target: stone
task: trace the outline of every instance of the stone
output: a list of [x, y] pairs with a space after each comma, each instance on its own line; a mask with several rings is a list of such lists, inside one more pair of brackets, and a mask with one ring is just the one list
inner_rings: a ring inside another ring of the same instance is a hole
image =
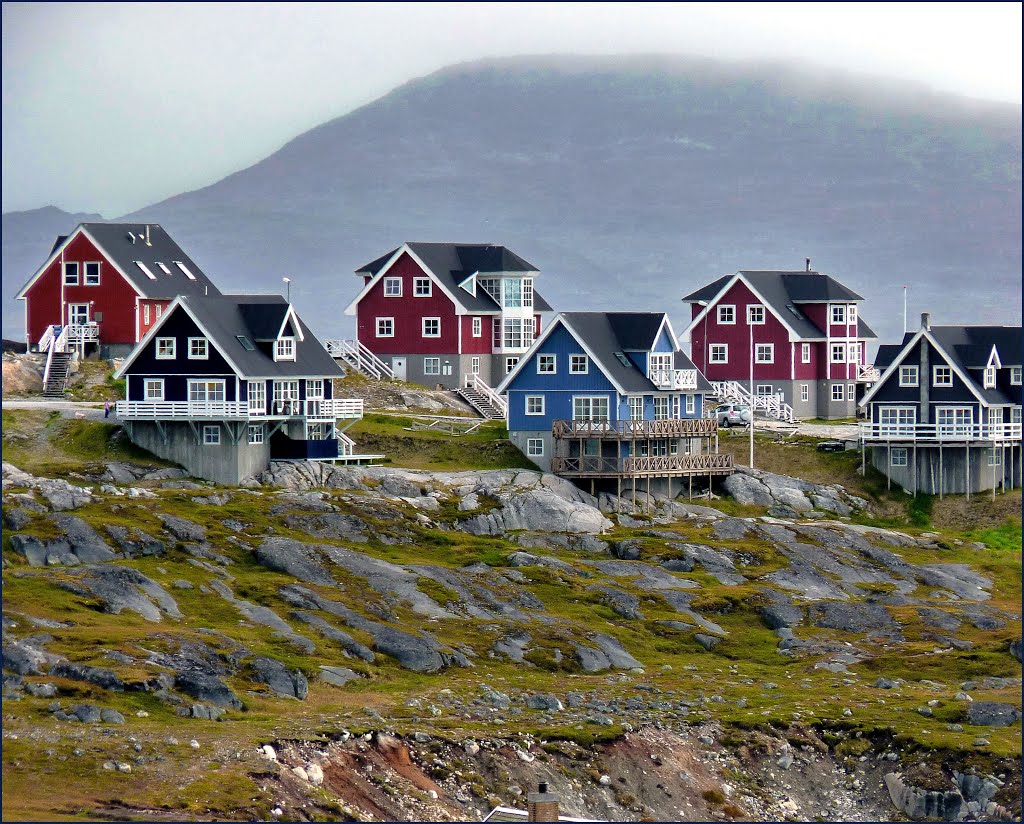
[[275, 537], [266, 539], [254, 553], [256, 560], [267, 568], [285, 573], [302, 581], [325, 586], [334, 586], [336, 582], [328, 572], [315, 548], [295, 540]]
[[794, 761], [793, 757], [790, 753], [786, 752], [776, 761], [777, 766], [784, 770], [788, 770], [792, 765]]
[[175, 538], [182, 541], [202, 542], [206, 540], [206, 528], [184, 518], [165, 514], [157, 514], [165, 529]]
[[103, 603], [105, 611], [116, 615], [127, 609], [138, 614], [148, 621], [160, 622], [164, 615], [174, 618], [183, 617], [176, 602], [162, 586], [134, 568], [115, 564], [98, 564], [85, 567], [73, 574], [78, 583]]
[[722, 640], [720, 637], [708, 635], [703, 633], [697, 633], [693, 636], [695, 641], [702, 646], [705, 650], [710, 651], [714, 649]]
[[1013, 704], [989, 701], [972, 701], [967, 708], [967, 722], [976, 726], [985, 726], [1002, 727], [1012, 725], [1021, 719], [1021, 712]]
[[262, 756], [268, 760], [276, 762], [277, 760], [277, 754], [273, 746], [268, 744], [262, 746], [259, 751]]
[[59, 660], [51, 666], [49, 675], [90, 683], [111, 691], [123, 691], [125, 686], [119, 677], [112, 671], [108, 669], [79, 664], [63, 660]]
[[304, 767], [300, 766], [296, 766], [291, 769], [291, 772], [303, 781], [308, 781], [308, 775]]
[[253, 680], [267, 685], [272, 690], [280, 695], [304, 699], [308, 693], [308, 682], [304, 674], [296, 669], [290, 670], [283, 664], [277, 660], [264, 657], [256, 657], [249, 664]]
[[554, 711], [560, 711], [564, 708], [562, 703], [556, 696], [545, 694], [536, 694], [528, 697], [526, 703], [528, 708], [537, 710]]
[[86, 704], [80, 704], [71, 708], [71, 712], [81, 723], [97, 723], [101, 721], [101, 710], [97, 706]]
[[895, 681], [883, 677], [879, 677], [876, 681], [874, 685], [876, 688], [889, 690], [895, 688], [900, 685]]
[[816, 626], [853, 632], [864, 632], [870, 630], [879, 630], [894, 631], [899, 628], [886, 608], [876, 604], [853, 602], [820, 602], [811, 605], [810, 610], [812, 623]]
[[305, 768], [309, 782], [314, 786], [321, 786], [324, 781], [324, 774], [323, 770], [318, 764], [312, 763], [308, 763]]
[[357, 680], [362, 677], [352, 670], [344, 667], [321, 665], [320, 679], [335, 686], [344, 687], [349, 681]]
[[196, 699], [227, 709], [242, 709], [242, 702], [220, 678], [212, 674], [194, 670], [176, 673], [174, 680], [174, 688]]
[[101, 720], [106, 723], [117, 724], [124, 724], [125, 720], [124, 716], [116, 710], [109, 708], [103, 708], [100, 712]]
[[738, 472], [725, 478], [722, 485], [724, 490], [736, 500], [741, 505], [761, 506], [768, 507], [774, 505], [775, 501], [768, 489], [761, 481], [749, 475]]
[[58, 693], [57, 687], [51, 683], [28, 683], [25, 688], [26, 692], [34, 697], [45, 698], [55, 698]]

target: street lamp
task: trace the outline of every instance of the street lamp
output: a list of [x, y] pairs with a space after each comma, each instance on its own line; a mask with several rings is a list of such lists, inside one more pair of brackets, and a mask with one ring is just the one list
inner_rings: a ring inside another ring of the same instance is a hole
[[749, 468], [754, 469], [754, 431], [755, 409], [754, 382], [754, 365], [755, 361], [754, 352], [754, 347], [753, 324], [750, 316], [748, 307], [748, 323], [750, 347], [749, 356], [749, 389], [750, 405], [749, 412], [750, 416], [749, 429]]
[[290, 287], [291, 279], [288, 277], [283, 277], [282, 280], [286, 284], [287, 294], [287, 301], [290, 305]]

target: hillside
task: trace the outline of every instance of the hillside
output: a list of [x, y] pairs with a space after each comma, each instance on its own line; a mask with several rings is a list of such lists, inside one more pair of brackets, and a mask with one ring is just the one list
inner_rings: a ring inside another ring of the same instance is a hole
[[476, 820], [497, 804], [520, 806], [538, 781], [550, 781], [568, 814], [620, 820], [800, 819], [879, 820], [898, 818], [886, 782], [912, 813], [942, 806], [989, 820], [1020, 813], [1020, 520], [969, 534], [881, 524], [869, 499], [771, 474], [737, 475], [727, 489], [762, 483], [780, 501], [807, 494], [816, 511], [788, 519], [723, 497], [711, 506], [659, 499], [643, 511], [525, 469], [430, 472], [414, 469], [276, 465], [251, 487], [226, 489], [195, 481], [127, 446], [115, 426], [5, 409], [4, 463], [4, 819], [85, 818], [175, 820]]
[[[286, 274], [303, 317], [324, 337], [351, 331], [340, 312], [357, 291], [354, 269], [406, 240], [490, 241], [506, 245], [540, 267], [542, 292], [558, 309], [668, 309], [683, 328], [682, 294], [722, 274], [741, 268], [801, 268], [808, 255], [817, 269], [832, 273], [868, 298], [864, 316], [883, 337], [893, 339], [902, 329], [902, 285], [911, 286], [911, 312], [930, 309], [936, 322], [1019, 322], [1021, 307], [1021, 107], [987, 104], [864, 78], [830, 75], [780, 65], [672, 58], [565, 58], [507, 58], [457, 66], [411, 82], [365, 107], [304, 133], [261, 162], [201, 190], [181, 194], [128, 217], [163, 223], [225, 290], [279, 290]], [[12, 216], [4, 216], [4, 289], [38, 264], [52, 237], [25, 256], [7, 251]], [[21, 324], [17, 308], [4, 300], [4, 329]]]

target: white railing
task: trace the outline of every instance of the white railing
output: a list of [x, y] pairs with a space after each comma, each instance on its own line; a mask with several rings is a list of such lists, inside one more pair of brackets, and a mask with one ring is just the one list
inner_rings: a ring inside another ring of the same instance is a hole
[[363, 414], [363, 399], [329, 399], [325, 400], [287, 401], [272, 401], [269, 412], [264, 409], [250, 409], [246, 401], [117, 401], [116, 413], [119, 418], [166, 419], [263, 419], [277, 417], [305, 417], [329, 420], [361, 418]]
[[77, 344], [82, 343], [98, 342], [99, 338], [99, 325], [93, 321], [85, 324], [70, 324], [64, 327], [68, 335], [69, 342]]
[[923, 441], [946, 442], [985, 441], [992, 442], [1020, 441], [1022, 437], [1022, 423], [927, 423], [912, 424], [863, 422], [858, 425], [860, 437], [864, 442], [916, 442]]
[[697, 390], [697, 369], [682, 370], [678, 369], [655, 369], [650, 371], [648, 377], [655, 385], [662, 389], [685, 390]]
[[792, 406], [783, 401], [781, 395], [751, 395], [747, 388], [737, 381], [711, 381], [713, 391], [721, 400], [748, 405], [754, 410], [760, 410], [767, 416], [791, 423], [795, 420]]
[[856, 380], [859, 382], [871, 383], [879, 381], [881, 375], [879, 370], [875, 367], [871, 365], [859, 365]]
[[379, 379], [394, 379], [394, 374], [392, 368], [377, 356], [363, 344], [357, 340], [327, 339], [323, 342], [331, 357], [340, 359], [362, 374]]
[[466, 388], [477, 392], [487, 399], [488, 402], [505, 417], [507, 417], [508, 409], [506, 400], [497, 393], [477, 374], [469, 374], [465, 376], [465, 382]]
[[60, 325], [49, 325], [41, 337], [38, 343], [39, 352], [48, 352], [55, 338], [54, 329], [60, 329]]

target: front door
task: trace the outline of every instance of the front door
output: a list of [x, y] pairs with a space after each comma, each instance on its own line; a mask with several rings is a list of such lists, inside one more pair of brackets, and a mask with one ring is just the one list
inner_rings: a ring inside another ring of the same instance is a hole
[[405, 381], [407, 373], [406, 370], [406, 357], [393, 357], [391, 365], [392, 371], [395, 379]]
[[89, 323], [89, 303], [73, 303], [68, 305], [68, 325], [85, 325]]

